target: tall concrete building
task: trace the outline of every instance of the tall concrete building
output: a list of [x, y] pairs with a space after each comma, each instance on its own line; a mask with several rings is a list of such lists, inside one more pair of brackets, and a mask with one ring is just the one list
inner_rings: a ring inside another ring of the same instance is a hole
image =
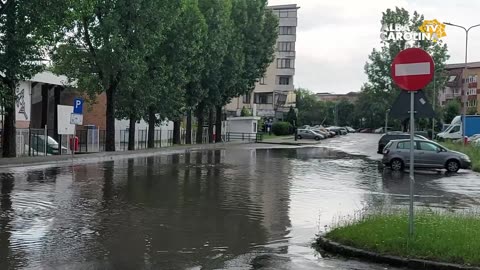
[[298, 19], [297, 12], [299, 8], [296, 4], [287, 5], [269, 6], [273, 13], [279, 17], [279, 35], [276, 46], [275, 59], [271, 65], [267, 69], [265, 76], [258, 81], [254, 90], [252, 93], [233, 99], [231, 103], [225, 106], [226, 116], [240, 116], [243, 106], [252, 112], [256, 112], [257, 116], [279, 120], [283, 118], [284, 113], [288, 112], [290, 106], [295, 107], [296, 103], [294, 81], [296, 52], [295, 48]]

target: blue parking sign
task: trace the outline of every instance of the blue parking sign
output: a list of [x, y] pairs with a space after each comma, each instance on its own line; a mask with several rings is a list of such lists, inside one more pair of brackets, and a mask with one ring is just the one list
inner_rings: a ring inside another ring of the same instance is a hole
[[76, 114], [83, 114], [83, 103], [84, 103], [83, 99], [79, 98], [75, 98], [74, 101], [74, 108], [73, 113]]

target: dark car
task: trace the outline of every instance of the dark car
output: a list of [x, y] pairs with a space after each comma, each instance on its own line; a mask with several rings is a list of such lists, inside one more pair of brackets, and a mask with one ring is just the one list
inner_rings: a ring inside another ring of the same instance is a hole
[[[398, 131], [392, 131], [394, 132], [389, 132], [383, 135], [380, 139], [378, 143], [378, 148], [377, 153], [379, 154], [383, 154], [383, 150], [384, 148], [390, 141], [395, 140], [409, 139], [411, 134]], [[428, 139], [421, 135], [417, 134], [415, 135], [416, 139], [428, 140]]]

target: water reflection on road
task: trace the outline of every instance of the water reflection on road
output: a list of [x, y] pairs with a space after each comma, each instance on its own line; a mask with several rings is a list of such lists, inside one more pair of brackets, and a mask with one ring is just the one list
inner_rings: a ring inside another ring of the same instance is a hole
[[[313, 237], [324, 225], [330, 225], [333, 219], [366, 207], [408, 205], [408, 175], [380, 169], [375, 152], [376, 135], [352, 134], [326, 143], [330, 147], [274, 149], [262, 149], [262, 145], [248, 146], [236, 146], [228, 149], [191, 152], [56, 168], [31, 169], [25, 168], [1, 174], [0, 221], [0, 269], [192, 269], [386, 269], [382, 266], [322, 257], [310, 248]], [[450, 176], [436, 172], [422, 172], [417, 175], [417, 203], [424, 206], [461, 209], [477, 205], [480, 191], [476, 181], [480, 180], [478, 175], [468, 172]], [[361, 143], [355, 147], [354, 140]]]

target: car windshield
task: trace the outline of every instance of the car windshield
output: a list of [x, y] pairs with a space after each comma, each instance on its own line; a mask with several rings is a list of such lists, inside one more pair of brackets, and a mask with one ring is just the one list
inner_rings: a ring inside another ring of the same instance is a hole
[[[58, 144], [52, 137], [48, 136], [47, 135], [47, 139], [48, 145], [58, 145]], [[43, 135], [37, 135], [39, 139], [42, 139], [40, 140], [45, 141], [45, 136]]]

